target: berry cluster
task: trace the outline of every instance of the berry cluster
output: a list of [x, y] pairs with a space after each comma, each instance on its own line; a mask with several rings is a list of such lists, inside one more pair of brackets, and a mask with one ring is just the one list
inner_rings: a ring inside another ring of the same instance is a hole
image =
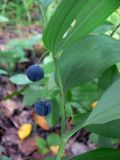
[[[44, 72], [43, 68], [36, 64], [34, 65], [32, 65], [29, 67], [28, 68], [26, 71], [26, 76], [27, 74], [28, 79], [34, 82], [41, 80], [43, 77], [44, 79]], [[35, 113], [41, 116], [46, 116], [50, 113], [51, 109], [51, 103], [49, 101], [45, 100], [41, 100], [37, 102], [34, 106]]]

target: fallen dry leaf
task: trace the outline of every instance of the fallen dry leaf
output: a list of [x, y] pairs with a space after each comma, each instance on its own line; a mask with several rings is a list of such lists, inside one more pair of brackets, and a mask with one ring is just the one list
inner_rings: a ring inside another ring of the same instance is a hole
[[89, 151], [89, 149], [85, 144], [76, 142], [72, 144], [71, 147], [71, 151], [73, 154], [74, 155], [79, 155], [88, 151]]
[[49, 126], [47, 122], [45, 117], [43, 116], [41, 116], [34, 114], [34, 119], [37, 125], [43, 129], [45, 130], [49, 130], [50, 127]]
[[54, 155], [57, 155], [59, 148], [59, 146], [51, 146], [50, 149]]
[[6, 87], [5, 85], [6, 95], [9, 95], [16, 91], [16, 87], [12, 84], [13, 83], [7, 82]]
[[39, 154], [36, 150], [36, 152], [33, 152], [32, 156], [32, 160], [44, 160], [44, 155], [40, 153]]
[[31, 154], [36, 150], [37, 150], [38, 146], [37, 148], [36, 142], [34, 137], [29, 137], [29, 138], [22, 142], [19, 147], [21, 151], [25, 156], [29, 156]]
[[18, 137], [22, 140], [23, 140], [28, 137], [31, 133], [32, 131], [32, 125], [30, 124], [24, 124], [19, 128], [18, 133]]
[[8, 128], [5, 132], [3, 137], [2, 138], [2, 143], [6, 144], [7, 145], [16, 145], [17, 144], [18, 145], [20, 141], [18, 138], [17, 134], [17, 130], [14, 128]]
[[0, 102], [2, 103], [0, 104], [2, 112], [4, 113], [6, 117], [11, 117], [14, 112], [15, 109], [17, 109], [17, 103], [15, 101], [11, 100], [5, 100]]
[[33, 124], [33, 120], [31, 119], [32, 115], [31, 110], [25, 111], [27, 110], [23, 110], [23, 111], [19, 113], [19, 117], [17, 114], [13, 117], [12, 118], [13, 123], [15, 123], [14, 126], [15, 124], [16, 128], [18, 128], [23, 124], [27, 124], [25, 123], [29, 124]]
[[11, 158], [13, 160], [23, 160], [20, 155], [12, 155]]

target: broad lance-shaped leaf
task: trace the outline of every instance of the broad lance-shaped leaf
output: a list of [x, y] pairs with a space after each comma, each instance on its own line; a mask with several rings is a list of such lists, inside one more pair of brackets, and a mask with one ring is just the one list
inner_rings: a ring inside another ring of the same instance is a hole
[[98, 86], [101, 93], [105, 91], [119, 76], [119, 71], [117, 65], [114, 65], [112, 66], [105, 71], [99, 79], [99, 83]]
[[87, 130], [98, 134], [108, 138], [111, 138], [120, 139], [120, 119], [116, 119], [118, 120], [111, 121], [104, 124], [95, 124], [88, 126], [85, 127]]
[[88, 118], [85, 123], [85, 127], [86, 126], [93, 124], [104, 124], [111, 121], [120, 119], [120, 78], [116, 80], [107, 90], [103, 95], [99, 101], [97, 106], [96, 109], [94, 109]]
[[60, 58], [59, 62], [59, 66], [62, 79], [65, 91], [72, 87], [82, 84], [88, 81], [92, 80], [97, 77], [101, 75], [105, 70], [117, 62], [120, 61], [120, 42], [108, 36], [104, 35], [92, 35], [87, 38], [81, 41], [79, 41], [77, 42], [65, 49]]
[[76, 156], [69, 159], [70, 160], [120, 160], [120, 150], [118, 149], [96, 149], [98, 150], [94, 150], [81, 155]]
[[[96, 133], [102, 136], [112, 138], [119, 139], [120, 137], [120, 119], [116, 119], [118, 120], [115, 120], [108, 122], [104, 124], [93, 124], [86, 126], [85, 125], [85, 129], [89, 130], [88, 131]], [[82, 113], [84, 114], [79, 114], [74, 116], [73, 119], [73, 123], [78, 126], [78, 125], [80, 126], [86, 121], [90, 114], [91, 113]]]
[[[85, 36], [98, 26], [104, 22], [106, 18], [120, 6], [120, 0], [99, 0], [101, 1], [95, 0], [68, 0], [62, 0], [60, 4], [51, 18], [45, 30], [43, 37], [44, 42], [47, 48], [51, 51], [55, 53], [56, 51], [57, 53], [60, 48], [62, 48], [67, 45], [74, 42], [74, 41]], [[71, 26], [71, 25], [74, 21], [74, 25]]]

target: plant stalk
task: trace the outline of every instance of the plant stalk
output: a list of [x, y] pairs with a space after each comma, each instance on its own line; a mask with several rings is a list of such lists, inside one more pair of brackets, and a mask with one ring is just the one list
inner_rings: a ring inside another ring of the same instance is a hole
[[[61, 103], [60, 107], [59, 107], [61, 115], [61, 136], [62, 138], [65, 133], [66, 129], [66, 124], [65, 109], [65, 96], [64, 89], [61, 76], [58, 64], [58, 58], [56, 57], [52, 54], [53, 56], [53, 58], [56, 70], [58, 80], [59, 90], [60, 88]], [[43, 25], [44, 29], [47, 23], [47, 21], [45, 13], [45, 9], [42, 5], [39, 0], [37, 0], [39, 9], [40, 9], [42, 16]], [[65, 147], [65, 141], [63, 137], [61, 140], [61, 145], [60, 143], [59, 149], [56, 160], [61, 160], [62, 155]]]
[[47, 23], [47, 17], [46, 19], [45, 9], [41, 2], [42, 1], [37, 0], [38, 7], [41, 13], [42, 17], [43, 28], [45, 28]]
[[65, 147], [65, 142], [63, 138], [61, 141], [60, 147], [59, 145], [59, 149], [56, 160], [61, 160], [62, 155]]
[[[61, 137], [64, 137], [62, 136], [64, 135], [66, 130], [66, 126], [65, 121], [66, 123], [65, 114], [65, 95], [62, 81], [59, 68], [58, 65], [58, 59], [56, 58], [52, 58], [54, 59], [54, 63], [56, 68], [57, 77], [58, 79], [58, 83], [60, 91], [61, 99], [60, 111], [61, 115]], [[59, 147], [59, 149], [56, 160], [61, 160], [62, 154], [64, 150], [65, 146], [65, 140], [62, 138], [61, 143]]]
[[29, 10], [29, 8], [27, 6], [26, 8], [25, 1], [23, 0], [23, 4], [26, 11], [27, 18], [29, 23], [31, 23], [31, 16]]
[[79, 125], [74, 128], [70, 131], [65, 134], [64, 137], [65, 142], [66, 141], [77, 132], [82, 128], [84, 124], [80, 124], [82, 125]]
[[64, 150], [65, 146], [66, 143], [71, 136], [72, 136], [83, 127], [83, 124], [76, 126], [74, 129], [64, 134], [62, 137], [61, 143], [59, 149], [57, 156], [57, 159], [55, 160], [61, 160], [62, 154]]
[[65, 121], [66, 121], [65, 118], [65, 107], [64, 109], [65, 105], [65, 95], [63, 86], [61, 77], [58, 65], [58, 61], [57, 58], [54, 58], [54, 62], [55, 64], [56, 70], [58, 81], [59, 89], [60, 89], [61, 103], [60, 107], [61, 119], [61, 136], [64, 134], [66, 129], [64, 128], [66, 128]]

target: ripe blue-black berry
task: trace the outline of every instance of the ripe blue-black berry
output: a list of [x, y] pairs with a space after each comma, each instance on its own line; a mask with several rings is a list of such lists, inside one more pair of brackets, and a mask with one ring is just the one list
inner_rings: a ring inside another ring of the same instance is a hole
[[51, 103], [50, 102], [45, 100], [40, 100], [42, 101], [38, 101], [34, 106], [35, 113], [41, 116], [46, 116], [50, 113], [51, 109]]
[[28, 68], [26, 71], [26, 74], [29, 80], [33, 81], [33, 82], [41, 80], [44, 76], [44, 72], [43, 68], [36, 64], [34, 65], [32, 65], [29, 67]]

